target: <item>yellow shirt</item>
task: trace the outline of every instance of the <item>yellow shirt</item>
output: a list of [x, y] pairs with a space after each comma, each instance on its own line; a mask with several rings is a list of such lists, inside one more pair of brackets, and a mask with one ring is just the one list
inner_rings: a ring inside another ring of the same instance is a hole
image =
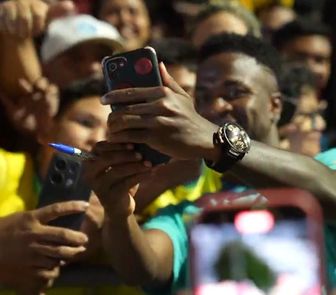
[[23, 153], [13, 153], [0, 149], [0, 217], [21, 211], [35, 209], [37, 202], [37, 191], [34, 185], [34, 174], [33, 163], [30, 157]]
[[148, 206], [145, 210], [144, 214], [151, 216], [155, 214], [158, 209], [165, 207], [169, 205], [175, 205], [185, 200], [192, 201], [196, 200], [203, 195], [208, 193], [212, 193], [220, 191], [222, 187], [222, 182], [221, 180], [222, 174], [216, 172], [210, 169], [204, 165], [202, 168], [202, 172], [200, 177], [194, 182], [186, 185], [181, 185], [173, 189], [168, 190], [163, 193]]

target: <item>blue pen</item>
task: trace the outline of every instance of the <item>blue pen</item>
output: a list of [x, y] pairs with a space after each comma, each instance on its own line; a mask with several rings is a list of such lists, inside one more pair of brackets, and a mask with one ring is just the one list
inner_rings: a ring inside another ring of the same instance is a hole
[[49, 143], [48, 145], [52, 147], [58, 151], [69, 155], [77, 157], [81, 159], [92, 159], [96, 157], [93, 154], [86, 152], [74, 147], [58, 143]]

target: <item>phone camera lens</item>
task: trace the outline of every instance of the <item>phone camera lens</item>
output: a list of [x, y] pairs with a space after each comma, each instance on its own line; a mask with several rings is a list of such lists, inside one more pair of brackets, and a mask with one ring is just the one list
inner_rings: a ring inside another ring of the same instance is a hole
[[75, 175], [79, 169], [79, 164], [77, 163], [70, 163], [69, 168], [68, 170], [70, 174]]
[[50, 177], [50, 179], [51, 183], [59, 185], [60, 184], [63, 182], [63, 175], [57, 172], [53, 173]]
[[109, 66], [109, 70], [111, 73], [116, 71], [117, 69], [117, 64], [115, 63], [110, 63]]
[[55, 162], [55, 166], [58, 170], [62, 171], [65, 170], [67, 165], [66, 164], [65, 160], [61, 159], [59, 159]]

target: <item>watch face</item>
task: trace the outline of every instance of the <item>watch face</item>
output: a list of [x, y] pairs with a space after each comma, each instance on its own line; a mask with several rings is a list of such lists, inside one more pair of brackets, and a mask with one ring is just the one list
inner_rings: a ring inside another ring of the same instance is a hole
[[224, 134], [228, 142], [235, 151], [239, 153], [245, 153], [249, 150], [250, 146], [250, 139], [246, 132], [238, 125], [234, 123], [227, 123], [225, 126], [224, 130]]

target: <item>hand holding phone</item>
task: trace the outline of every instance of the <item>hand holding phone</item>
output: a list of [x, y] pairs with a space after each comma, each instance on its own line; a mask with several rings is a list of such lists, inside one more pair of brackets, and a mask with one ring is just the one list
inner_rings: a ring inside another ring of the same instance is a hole
[[[154, 49], [150, 47], [144, 47], [136, 50], [114, 55], [103, 59], [102, 63], [103, 71], [107, 87], [109, 91], [126, 88], [147, 87], [152, 87], [161, 86], [162, 84], [157, 58]], [[170, 157], [152, 149], [148, 146], [144, 144], [136, 144], [135, 149], [143, 155], [144, 159], [149, 161], [154, 165], [163, 164], [169, 161]], [[121, 104], [113, 104], [111, 107], [113, 111], [117, 111], [124, 106]]]
[[[88, 202], [91, 194], [91, 189], [88, 187], [83, 179], [82, 172], [82, 162], [74, 157], [59, 153], [55, 153], [50, 163], [46, 178], [43, 184], [39, 199], [38, 208], [45, 207], [45, 206], [64, 201], [79, 200]], [[49, 222], [50, 226], [51, 225], [79, 230], [85, 213], [81, 213], [77, 214], [74, 214], [63, 216]]]

